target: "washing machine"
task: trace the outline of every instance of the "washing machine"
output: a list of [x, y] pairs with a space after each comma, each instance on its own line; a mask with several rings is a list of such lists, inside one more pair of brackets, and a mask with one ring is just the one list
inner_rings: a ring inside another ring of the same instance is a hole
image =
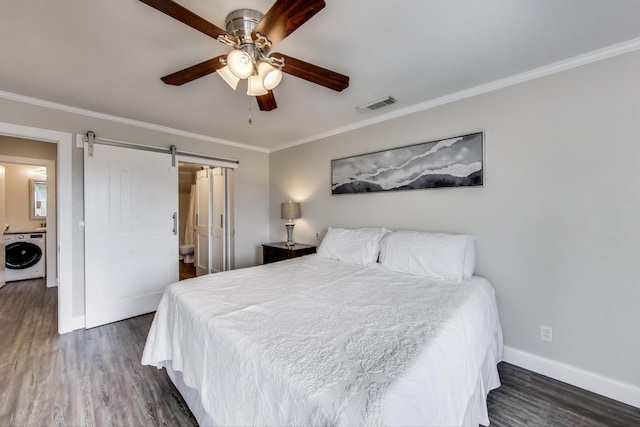
[[5, 282], [24, 280], [36, 278], [43, 278], [46, 274], [46, 258], [45, 233], [16, 233], [16, 234], [5, 234]]

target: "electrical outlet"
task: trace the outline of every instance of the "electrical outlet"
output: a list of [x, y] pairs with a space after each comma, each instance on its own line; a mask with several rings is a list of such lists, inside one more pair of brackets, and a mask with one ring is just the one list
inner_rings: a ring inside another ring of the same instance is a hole
[[544, 341], [552, 342], [552, 328], [548, 326], [541, 325], [540, 336], [540, 338]]

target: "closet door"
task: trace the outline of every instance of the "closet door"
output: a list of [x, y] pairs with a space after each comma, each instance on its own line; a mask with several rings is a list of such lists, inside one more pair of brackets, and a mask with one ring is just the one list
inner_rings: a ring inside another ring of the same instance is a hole
[[85, 321], [88, 328], [155, 311], [166, 286], [178, 280], [178, 242], [177, 229], [178, 187], [178, 168], [172, 166], [171, 157], [166, 154], [127, 148], [96, 144], [91, 158], [85, 145], [84, 173], [85, 227]]
[[211, 272], [210, 268], [211, 264], [210, 260], [211, 254], [211, 217], [210, 213], [211, 209], [211, 191], [210, 170], [208, 168], [197, 172], [196, 179], [195, 224], [194, 228], [195, 232], [195, 264], [197, 276], [205, 275]]
[[219, 272], [225, 270], [225, 229], [226, 195], [226, 191], [224, 171], [222, 168], [215, 168], [211, 170], [212, 200], [212, 206], [211, 251], [211, 272]]
[[229, 270], [230, 248], [230, 238], [228, 234], [229, 220], [230, 216], [228, 206], [229, 192], [232, 190], [228, 181], [230, 170], [225, 168], [216, 167], [202, 170], [197, 172], [196, 183], [196, 193], [195, 246], [195, 263], [197, 276]]

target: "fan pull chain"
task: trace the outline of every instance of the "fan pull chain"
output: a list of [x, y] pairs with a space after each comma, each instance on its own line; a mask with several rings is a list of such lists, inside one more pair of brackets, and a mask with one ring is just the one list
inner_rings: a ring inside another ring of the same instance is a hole
[[252, 125], [251, 108], [251, 106], [249, 106], [248, 120], [248, 124], [251, 125]]

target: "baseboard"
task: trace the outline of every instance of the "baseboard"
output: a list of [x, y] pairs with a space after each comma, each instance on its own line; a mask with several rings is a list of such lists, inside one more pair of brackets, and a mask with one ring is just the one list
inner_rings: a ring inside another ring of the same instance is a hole
[[561, 362], [539, 356], [507, 346], [504, 347], [504, 361], [509, 363], [572, 385], [576, 386], [635, 407], [640, 408], [640, 387], [596, 374]]

